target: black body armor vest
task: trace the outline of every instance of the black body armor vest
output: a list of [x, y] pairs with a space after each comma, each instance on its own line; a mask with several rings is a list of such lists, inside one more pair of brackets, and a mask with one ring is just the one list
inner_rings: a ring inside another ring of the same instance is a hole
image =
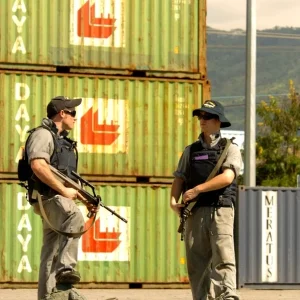
[[[77, 166], [78, 156], [76, 146], [77, 143], [66, 136], [58, 136], [55, 131], [58, 129], [52, 128], [42, 125], [29, 131], [31, 135], [31, 133], [40, 128], [44, 128], [50, 131], [53, 138], [54, 146], [54, 150], [52, 155], [50, 158], [50, 165], [57, 169], [76, 182], [78, 181], [76, 177], [72, 175], [72, 171], [77, 172]], [[52, 196], [58, 193], [54, 191], [48, 186], [39, 180], [31, 170], [32, 174], [28, 181], [28, 188], [29, 202], [35, 202], [32, 198], [32, 193], [35, 188], [41, 195], [48, 196]], [[28, 139], [31, 137], [29, 135]]]
[[[205, 182], [208, 177], [216, 165], [225, 147], [226, 143], [226, 139], [220, 139], [217, 145], [211, 148], [207, 149], [203, 147], [202, 143], [198, 141], [192, 144], [190, 150], [190, 159], [189, 163], [190, 173], [186, 185], [187, 190], [193, 188], [198, 185]], [[234, 180], [232, 184], [224, 188], [218, 190], [202, 193], [199, 194], [195, 199], [197, 202], [194, 207], [204, 206], [223, 207], [228, 207], [235, 203], [236, 197], [236, 180]], [[222, 173], [221, 167], [220, 169], [215, 175]]]

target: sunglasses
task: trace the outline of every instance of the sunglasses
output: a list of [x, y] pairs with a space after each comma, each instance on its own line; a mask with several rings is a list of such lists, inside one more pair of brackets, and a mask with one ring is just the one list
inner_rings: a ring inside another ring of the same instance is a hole
[[213, 114], [199, 114], [198, 118], [199, 120], [201, 119], [205, 120], [218, 119], [218, 116]]
[[74, 110], [75, 111], [63, 110], [65, 113], [71, 115], [73, 117], [77, 116], [76, 115], [76, 111]]

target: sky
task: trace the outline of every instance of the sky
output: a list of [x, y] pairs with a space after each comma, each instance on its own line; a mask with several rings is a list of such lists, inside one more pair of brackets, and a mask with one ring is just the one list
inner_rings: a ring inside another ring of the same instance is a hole
[[[256, 17], [257, 21], [256, 25], [259, 30], [272, 28], [276, 26], [285, 27], [300, 27], [300, 0], [256, 0]], [[207, 0], [207, 25], [215, 29], [228, 30], [240, 28], [242, 29], [246, 29], [246, 16], [247, 0]]]

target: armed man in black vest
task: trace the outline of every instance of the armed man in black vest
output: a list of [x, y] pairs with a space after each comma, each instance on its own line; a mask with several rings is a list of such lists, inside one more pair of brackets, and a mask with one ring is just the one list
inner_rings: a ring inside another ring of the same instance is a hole
[[[66, 186], [55, 178], [49, 167], [51, 165], [56, 168], [75, 181], [78, 180], [70, 173], [77, 170], [77, 157], [76, 142], [67, 137], [68, 131], [73, 129], [76, 119], [76, 114], [75, 107], [81, 104], [82, 99], [69, 99], [63, 96], [59, 96], [52, 99], [47, 107], [47, 118], [43, 118], [42, 125], [30, 131], [26, 144], [26, 151], [33, 175], [28, 182], [29, 188], [29, 200], [37, 214], [42, 215], [36, 195], [42, 195], [43, 207], [49, 220], [54, 226], [60, 230], [68, 232], [82, 232], [84, 225], [84, 220], [81, 212], [74, 201], [80, 196], [75, 189]], [[74, 269], [77, 263], [78, 245], [79, 237], [70, 237], [61, 235], [54, 231], [42, 217], [43, 223], [43, 243], [41, 252], [38, 288], [38, 300], [45, 299], [59, 299], [54, 292], [61, 290], [71, 290], [67, 293], [72, 293], [72, 296], [67, 296], [66, 299], [83, 299], [71, 285], [80, 282], [80, 274]]]
[[[177, 169], [174, 173], [175, 178], [172, 184], [170, 205], [174, 212], [181, 216], [184, 207], [192, 206], [191, 212], [186, 220], [184, 240], [186, 246], [187, 266], [190, 283], [194, 300], [229, 299], [239, 299], [236, 293], [236, 270], [233, 235], [234, 213], [234, 205], [236, 197], [236, 179], [239, 174], [242, 163], [241, 153], [238, 147], [229, 140], [221, 139], [220, 128], [232, 126], [224, 114], [224, 108], [219, 102], [211, 100], [205, 102], [202, 107], [193, 111], [193, 115], [200, 120], [201, 133], [198, 141], [186, 147], [180, 159]], [[182, 193], [183, 204], [178, 203]]]

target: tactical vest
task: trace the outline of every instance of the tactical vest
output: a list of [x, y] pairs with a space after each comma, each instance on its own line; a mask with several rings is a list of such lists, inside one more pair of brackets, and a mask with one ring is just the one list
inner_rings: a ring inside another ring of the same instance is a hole
[[[189, 172], [190, 170], [189, 177], [186, 184], [186, 188], [189, 189], [193, 188], [198, 185], [205, 182], [217, 163], [225, 147], [226, 143], [226, 139], [220, 139], [217, 145], [211, 148], [204, 148], [201, 141], [198, 141], [192, 144], [190, 149]], [[218, 190], [202, 193], [199, 194], [195, 199], [197, 202], [194, 207], [204, 206], [225, 207], [230, 206], [235, 203], [236, 197], [236, 180], [234, 180], [233, 183], [226, 187]], [[222, 173], [222, 168], [215, 174], [217, 175]]]
[[[28, 138], [29, 139], [32, 133], [40, 128], [44, 128], [50, 131], [53, 138], [54, 145], [54, 149], [53, 153], [50, 158], [50, 164], [57, 169], [76, 182], [77, 182], [77, 178], [72, 175], [72, 171], [77, 172], [77, 164], [78, 158], [76, 146], [77, 143], [66, 136], [58, 136], [53, 129], [46, 126], [40, 126], [29, 131], [30, 134]], [[32, 198], [32, 193], [35, 188], [41, 195], [47, 196], [51, 196], [57, 193], [51, 189], [51, 188], [42, 182], [33, 174], [28, 181], [28, 186], [29, 202], [35, 202]]]

